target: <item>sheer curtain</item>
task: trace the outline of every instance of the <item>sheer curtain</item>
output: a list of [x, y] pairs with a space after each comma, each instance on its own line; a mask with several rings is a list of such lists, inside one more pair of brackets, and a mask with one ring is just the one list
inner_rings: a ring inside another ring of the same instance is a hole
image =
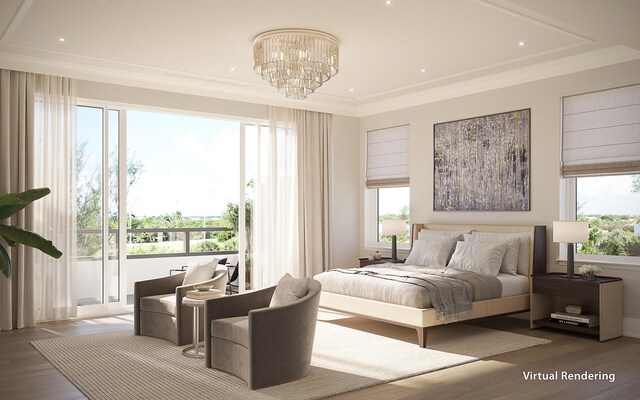
[[[0, 194], [20, 192], [34, 188], [33, 176], [34, 120], [34, 74], [0, 69]], [[12, 248], [5, 247], [8, 251], [12, 265], [12, 274], [10, 280], [0, 273], [0, 330], [18, 329], [34, 325], [34, 266], [33, 262], [34, 250], [22, 246]], [[29, 230], [34, 230], [33, 221], [34, 209], [31, 205], [9, 220], [4, 222]]]
[[329, 259], [329, 167], [330, 163], [329, 156], [331, 115], [307, 111], [269, 107], [269, 129], [260, 129], [253, 217], [253, 248], [254, 284], [257, 288], [266, 287], [277, 283], [284, 273], [290, 273], [293, 277], [309, 276], [327, 269]]
[[75, 81], [67, 78], [37, 75], [35, 80], [36, 92], [35, 117], [35, 144], [36, 164], [34, 180], [36, 187], [49, 187], [52, 193], [40, 200], [35, 209], [35, 229], [53, 242], [64, 255], [59, 259], [54, 259], [39, 252], [35, 253], [35, 311], [36, 321], [62, 319], [76, 316], [77, 305], [76, 290], [76, 249], [77, 245], [76, 218], [76, 206], [75, 113], [77, 104], [75, 92]]
[[73, 114], [75, 106], [74, 83], [68, 79], [0, 69], [0, 193], [17, 192], [40, 187], [51, 188], [51, 194], [37, 201], [22, 211], [9, 222], [22, 228], [36, 232], [50, 240], [64, 253], [59, 261], [21, 245], [10, 249], [12, 268], [11, 280], [0, 274], [0, 331], [33, 326], [37, 320], [64, 318], [75, 315], [75, 203], [75, 118]]

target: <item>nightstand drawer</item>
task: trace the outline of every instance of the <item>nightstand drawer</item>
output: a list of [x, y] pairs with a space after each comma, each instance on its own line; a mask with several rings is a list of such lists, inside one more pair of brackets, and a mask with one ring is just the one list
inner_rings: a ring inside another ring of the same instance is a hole
[[533, 292], [559, 296], [582, 298], [597, 298], [599, 295], [599, 285], [596, 283], [586, 282], [581, 279], [545, 279], [541, 277], [537, 277], [533, 281]]

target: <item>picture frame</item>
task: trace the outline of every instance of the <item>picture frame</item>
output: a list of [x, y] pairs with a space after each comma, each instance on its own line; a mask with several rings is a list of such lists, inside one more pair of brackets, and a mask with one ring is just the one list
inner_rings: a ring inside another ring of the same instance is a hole
[[434, 156], [433, 187], [433, 211], [530, 211], [530, 130], [531, 108], [518, 110], [452, 121], [434, 124], [433, 132]]

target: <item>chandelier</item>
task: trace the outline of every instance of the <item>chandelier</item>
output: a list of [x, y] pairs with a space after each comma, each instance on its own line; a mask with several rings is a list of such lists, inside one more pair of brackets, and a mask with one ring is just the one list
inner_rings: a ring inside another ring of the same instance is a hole
[[255, 38], [253, 48], [254, 71], [276, 88], [288, 98], [301, 100], [314, 91], [338, 72], [339, 57], [338, 40], [333, 36], [323, 32], [305, 29], [281, 29], [262, 33]]

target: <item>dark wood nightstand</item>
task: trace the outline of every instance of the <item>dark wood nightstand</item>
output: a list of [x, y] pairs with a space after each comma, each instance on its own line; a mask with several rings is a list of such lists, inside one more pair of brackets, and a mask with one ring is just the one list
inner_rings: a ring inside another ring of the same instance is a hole
[[378, 260], [369, 260], [369, 259], [365, 257], [366, 258], [359, 258], [359, 267], [363, 267], [369, 265], [378, 264], [399, 263], [404, 263], [404, 260], [399, 259], [393, 262], [391, 258], [384, 257]]
[[[530, 309], [530, 325], [531, 329], [543, 326], [593, 335], [598, 337], [601, 342], [622, 336], [622, 293], [623, 283], [621, 278], [600, 276], [592, 280], [563, 278], [561, 273], [533, 275]], [[589, 327], [573, 326], [549, 321], [550, 313], [564, 310], [567, 304], [574, 304], [581, 305], [587, 308], [588, 312], [598, 314], [600, 319], [599, 327]]]

